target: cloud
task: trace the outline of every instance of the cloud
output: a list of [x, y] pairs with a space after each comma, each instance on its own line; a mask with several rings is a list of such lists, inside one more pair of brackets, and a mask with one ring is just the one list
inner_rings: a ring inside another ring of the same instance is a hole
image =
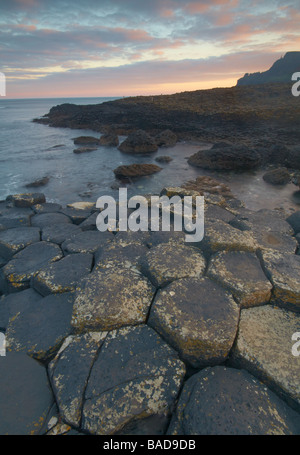
[[[120, 81], [108, 86], [112, 90], [122, 90], [121, 84], [126, 84], [124, 91], [142, 90], [146, 91], [166, 89], [167, 84], [178, 84], [179, 89], [188, 84], [208, 84], [209, 80], [233, 82], [233, 78], [251, 70], [251, 63], [244, 60], [246, 54], [257, 70], [263, 70], [258, 64], [264, 64], [264, 57], [268, 56], [270, 64], [282, 53], [299, 48], [299, 28], [300, 16], [297, 0], [290, 0], [284, 5], [278, 0], [266, 0], [262, 3], [255, 0], [112, 0], [50, 0], [2, 0], [0, 4], [0, 33], [1, 71], [7, 74], [10, 86], [20, 94], [21, 90], [40, 93], [42, 89], [47, 93], [47, 84], [70, 90], [70, 81], [76, 85], [81, 78], [91, 78], [90, 87], [96, 87], [96, 79], [105, 77]], [[220, 62], [225, 62], [222, 72], [219, 66]], [[86, 92], [85, 86], [81, 86], [82, 93]], [[158, 74], [163, 82], [159, 83]], [[137, 83], [136, 74], [140, 75]], [[233, 66], [227, 65], [230, 60]]]
[[72, 69], [64, 73], [49, 74], [34, 81], [16, 80], [8, 83], [7, 89], [8, 95], [15, 93], [16, 97], [21, 95], [28, 98], [42, 96], [45, 92], [49, 97], [70, 96], [97, 96], [123, 96], [139, 94], [159, 94], [164, 92], [169, 93], [191, 89], [196, 90], [202, 87], [225, 86], [231, 86], [236, 84], [236, 80], [247, 72], [254, 72], [260, 69], [269, 69], [275, 58], [281, 57], [279, 53], [262, 53], [258, 56], [257, 52], [243, 52], [220, 57], [215, 57], [208, 59], [201, 59], [177, 61], [167, 61], [139, 62], [112, 68]]

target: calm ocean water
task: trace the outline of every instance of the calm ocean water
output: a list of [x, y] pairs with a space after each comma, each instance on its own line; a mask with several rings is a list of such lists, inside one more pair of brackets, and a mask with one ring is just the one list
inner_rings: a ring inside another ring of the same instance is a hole
[[[128, 195], [143, 194], [160, 191], [163, 186], [169, 185], [176, 186], [199, 175], [211, 175], [228, 184], [236, 196], [245, 201], [246, 205], [252, 209], [294, 206], [291, 200], [291, 194], [297, 188], [291, 185], [278, 189], [266, 184], [262, 179], [261, 171], [249, 174], [224, 174], [210, 173], [189, 166], [185, 159], [199, 150], [200, 146], [181, 142], [172, 148], [166, 149], [161, 148], [158, 152], [149, 156], [134, 156], [123, 154], [116, 148], [102, 147], [95, 151], [80, 155], [72, 153], [74, 149], [73, 138], [83, 135], [99, 136], [99, 134], [89, 130], [72, 130], [65, 128], [53, 128], [32, 122], [32, 119], [46, 114], [52, 106], [64, 103], [85, 104], [98, 104], [115, 98], [85, 98], [33, 99], [11, 100], [0, 98], [0, 200], [5, 199], [7, 195], [22, 192], [40, 191], [45, 193], [47, 201], [65, 204], [76, 201], [89, 200], [95, 201], [100, 196], [106, 194], [117, 195], [118, 191], [114, 189], [116, 182], [113, 169], [122, 164], [145, 163], [155, 163], [155, 157], [162, 155], [170, 155], [174, 160], [168, 164], [159, 164], [164, 170], [151, 176], [141, 178], [128, 186]], [[50, 179], [46, 186], [38, 188], [28, 189], [25, 185], [47, 175]]]

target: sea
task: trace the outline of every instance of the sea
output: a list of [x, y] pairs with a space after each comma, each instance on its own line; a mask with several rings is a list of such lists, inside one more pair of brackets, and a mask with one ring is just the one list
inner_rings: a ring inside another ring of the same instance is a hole
[[[200, 175], [209, 175], [229, 185], [234, 195], [243, 201], [246, 207], [253, 210], [264, 208], [284, 208], [287, 212], [300, 208], [293, 200], [293, 194], [298, 188], [291, 184], [278, 188], [268, 184], [262, 179], [263, 171], [240, 173], [206, 171], [190, 166], [187, 162], [188, 157], [202, 148], [208, 148], [213, 144], [179, 142], [173, 148], [161, 148], [154, 154], [142, 156], [123, 154], [115, 147], [101, 147], [93, 152], [78, 154], [72, 153], [76, 147], [72, 140], [80, 135], [100, 137], [100, 133], [91, 130], [56, 128], [32, 122], [32, 120], [48, 113], [51, 107], [65, 103], [84, 105], [101, 103], [118, 98], [57, 98], [35, 99], [7, 99], [3, 97], [0, 101], [0, 200], [4, 200], [10, 194], [29, 192], [44, 192], [47, 202], [57, 202], [63, 205], [80, 201], [96, 201], [101, 195], [111, 195], [118, 198], [118, 186], [127, 187], [129, 197], [136, 194], [158, 194], [164, 186], [177, 186]], [[163, 168], [160, 172], [125, 183], [116, 179], [113, 171], [116, 167], [135, 163], [153, 163]], [[49, 177], [49, 181], [45, 186], [37, 188], [26, 188], [26, 185], [44, 177]], [[155, 162], [155, 158], [165, 154], [172, 158], [171, 162], [164, 164]], [[125, 136], [119, 137], [120, 141], [125, 140]]]

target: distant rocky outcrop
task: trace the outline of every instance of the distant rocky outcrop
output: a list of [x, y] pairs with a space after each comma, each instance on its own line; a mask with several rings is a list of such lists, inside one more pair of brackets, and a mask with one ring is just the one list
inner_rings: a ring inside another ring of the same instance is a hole
[[224, 143], [220, 143], [214, 145], [211, 149], [198, 151], [188, 159], [188, 164], [205, 169], [222, 170], [246, 170], [253, 169], [259, 166], [261, 159], [259, 153], [244, 146], [231, 145]]
[[262, 72], [250, 73], [252, 74], [247, 73], [241, 78], [237, 82], [237, 86], [246, 85], [250, 85], [270, 83], [286, 83], [291, 81], [292, 74], [300, 71], [300, 52], [296, 51], [288, 52], [282, 57], [273, 64], [269, 70]]
[[170, 140], [174, 133], [179, 141], [200, 140], [204, 142], [229, 141], [235, 144], [240, 143], [248, 145], [252, 142], [255, 148], [263, 146], [267, 154], [275, 144], [279, 147], [299, 144], [300, 134], [300, 107], [299, 100], [291, 94], [291, 82], [289, 78], [288, 83], [247, 85], [179, 93], [171, 95], [143, 96], [129, 97], [107, 102], [100, 104], [78, 106], [65, 104], [51, 108], [48, 114], [32, 121], [56, 127], [65, 127], [74, 129], [91, 130], [103, 134], [115, 134], [119, 136], [127, 136], [138, 130], [142, 130], [151, 135], [156, 147], [171, 146]]
[[157, 151], [158, 147], [154, 139], [146, 132], [142, 130], [137, 130], [129, 135], [125, 141], [120, 144], [119, 149], [121, 152], [128, 153], [137, 154], [152, 153]]
[[155, 140], [158, 146], [161, 147], [174, 147], [178, 139], [177, 138], [176, 134], [171, 131], [172, 130], [167, 129], [158, 134], [155, 138]]

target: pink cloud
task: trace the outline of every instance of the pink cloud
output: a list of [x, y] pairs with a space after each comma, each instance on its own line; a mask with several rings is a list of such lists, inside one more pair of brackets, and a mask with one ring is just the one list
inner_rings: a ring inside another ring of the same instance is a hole
[[26, 31], [35, 31], [37, 29], [35, 25], [16, 24], [15, 26], [14, 24], [14, 28], [16, 29], [20, 29]]
[[131, 41], [135, 41], [144, 42], [149, 41], [153, 38], [147, 32], [141, 29], [133, 29], [117, 28], [113, 28], [112, 31], [123, 34], [126, 39]]

